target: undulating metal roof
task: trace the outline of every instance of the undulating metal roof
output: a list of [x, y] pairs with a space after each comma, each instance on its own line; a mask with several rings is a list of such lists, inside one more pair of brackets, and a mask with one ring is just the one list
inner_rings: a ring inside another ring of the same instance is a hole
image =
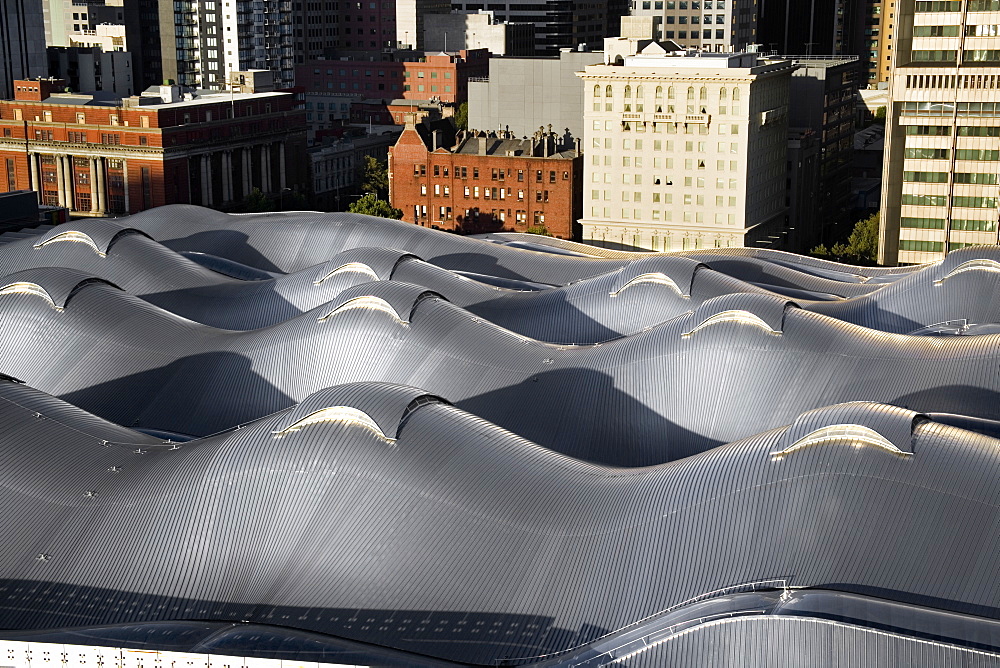
[[504, 235], [481, 241], [353, 214], [230, 215], [176, 205], [116, 221], [74, 221], [0, 246], [0, 637], [51, 642], [85, 638], [98, 644], [391, 665], [788, 665], [875, 662], [996, 666], [1000, 641], [1000, 439], [1000, 334], [978, 334], [1000, 327], [997, 249], [965, 248], [938, 264], [903, 270], [871, 270], [770, 252], [700, 251], [684, 254], [583, 253], [577, 245]]

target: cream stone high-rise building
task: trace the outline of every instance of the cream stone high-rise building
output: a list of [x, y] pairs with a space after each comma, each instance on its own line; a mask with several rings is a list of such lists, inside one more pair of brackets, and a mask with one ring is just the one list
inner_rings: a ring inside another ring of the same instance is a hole
[[884, 159], [879, 260], [886, 264], [909, 264], [938, 260], [951, 250], [969, 245], [997, 243], [1000, 157], [1000, 0], [905, 0], [897, 5], [897, 24]]
[[785, 192], [789, 91], [792, 64], [785, 60], [765, 61], [753, 53], [698, 53], [668, 52], [654, 40], [605, 39], [605, 63], [587, 67], [579, 76], [584, 80], [585, 118], [585, 163], [582, 238], [587, 243], [664, 250], [744, 246], [781, 246], [787, 215]]

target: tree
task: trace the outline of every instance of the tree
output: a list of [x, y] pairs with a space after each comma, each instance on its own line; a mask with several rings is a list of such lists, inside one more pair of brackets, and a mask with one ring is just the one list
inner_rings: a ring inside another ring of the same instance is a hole
[[828, 256], [830, 253], [826, 246], [822, 244], [818, 245], [810, 251], [810, 254], [815, 256], [824, 257]]
[[388, 196], [389, 184], [387, 162], [380, 161], [371, 156], [366, 156], [360, 167], [361, 171], [362, 192], [370, 193], [379, 199], [386, 199]]
[[401, 210], [393, 207], [387, 201], [377, 198], [374, 193], [369, 193], [352, 203], [348, 208], [349, 212], [385, 218], [401, 220], [403, 215]]
[[884, 125], [886, 120], [887, 109], [885, 106], [881, 106], [876, 109], [874, 116], [874, 119], [876, 123]]
[[880, 220], [878, 211], [867, 218], [857, 222], [847, 242], [847, 256], [856, 262], [865, 263], [876, 263], [878, 254], [879, 232]]
[[468, 130], [468, 102], [462, 102], [457, 108], [454, 117], [455, 126], [457, 130]]
[[535, 225], [527, 228], [525, 233], [538, 235], [551, 237], [552, 235], [547, 229], [544, 225]]
[[273, 210], [273, 201], [264, 194], [260, 189], [255, 187], [251, 191], [245, 198], [242, 205], [243, 211], [248, 213], [265, 212]]

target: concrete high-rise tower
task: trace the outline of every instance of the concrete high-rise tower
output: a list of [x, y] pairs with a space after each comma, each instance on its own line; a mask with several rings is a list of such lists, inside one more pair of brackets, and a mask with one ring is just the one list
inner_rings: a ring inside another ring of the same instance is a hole
[[0, 99], [8, 99], [13, 97], [13, 82], [18, 79], [24, 79], [47, 75], [47, 63], [45, 47], [45, 32], [41, 0], [4, 0], [0, 5]]
[[998, 243], [1000, 147], [1000, 0], [905, 0], [896, 7], [898, 19], [887, 123], [881, 207], [880, 261], [888, 264], [928, 262], [942, 258], [948, 251], [970, 245]]

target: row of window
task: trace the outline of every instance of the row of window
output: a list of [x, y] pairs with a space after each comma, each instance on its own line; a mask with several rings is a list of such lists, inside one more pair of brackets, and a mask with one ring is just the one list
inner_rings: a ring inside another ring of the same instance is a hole
[[[504, 223], [508, 216], [514, 216], [517, 224], [527, 224], [527, 210], [516, 210], [491, 209], [489, 216]], [[477, 221], [481, 215], [487, 215], [485, 211], [480, 211], [477, 207], [464, 210], [464, 221]], [[419, 219], [428, 217], [428, 210], [426, 205], [414, 205], [414, 216], [416, 223], [425, 224]], [[440, 206], [437, 211], [437, 220], [451, 220], [453, 216], [452, 207]], [[545, 225], [545, 213], [541, 211], [533, 211], [533, 224], [538, 225]]]
[[[496, 199], [503, 200], [513, 195], [511, 188], [498, 188], [482, 187], [482, 195], [484, 199]], [[480, 199], [480, 186], [464, 186], [464, 198]], [[441, 184], [434, 184], [433, 191], [435, 196], [450, 197], [450, 187], [446, 185], [442, 187]], [[549, 202], [549, 190], [538, 190], [534, 192], [536, 202]], [[525, 192], [522, 188], [517, 191], [517, 201], [521, 202], [525, 200]], [[420, 185], [420, 195], [428, 195], [428, 187], [425, 185]]]
[[[706, 195], [700, 195], [684, 194], [678, 198], [678, 204], [682, 203], [686, 206], [706, 206]], [[714, 206], [719, 207], [738, 207], [738, 198], [734, 196], [727, 196], [715, 195]], [[622, 202], [639, 202], [643, 201], [642, 191], [621, 191], [620, 196]], [[593, 189], [591, 197], [592, 201], [610, 201], [614, 191]], [[653, 191], [650, 195], [652, 203], [660, 203], [673, 204], [673, 194], [663, 194]]]
[[951, 116], [956, 113], [960, 116], [995, 116], [1000, 115], [1000, 104], [993, 102], [962, 102], [958, 103], [946, 102], [903, 102], [902, 111], [903, 115], [930, 116]]
[[[622, 208], [613, 210], [620, 215], [620, 219], [627, 220], [651, 220], [657, 222], [661, 221], [661, 212], [663, 222], [673, 222], [674, 212], [670, 210], [661, 211], [657, 208], [646, 214], [643, 209], [633, 208]], [[682, 211], [680, 214], [681, 222], [702, 224], [706, 224], [706, 213], [699, 211]], [[736, 214], [715, 213], [713, 220], [716, 225], [730, 225], [735, 226], [737, 218]], [[591, 215], [595, 218], [611, 218], [611, 207], [595, 207], [591, 207]], [[664, 249], [670, 248], [669, 241]], [[716, 247], [721, 247], [718, 242]], [[683, 248], [688, 249], [687, 244]]]
[[[491, 168], [490, 179], [494, 181], [503, 181], [508, 177], [512, 177], [512, 170], [501, 168]], [[448, 165], [433, 165], [433, 177], [449, 177], [450, 169]], [[467, 179], [469, 174], [467, 166], [455, 166], [454, 171], [454, 178]], [[427, 164], [414, 164], [413, 176], [418, 177], [427, 175]], [[545, 182], [545, 170], [535, 170], [535, 183], [541, 183]], [[557, 170], [548, 170], [548, 183], [557, 183]], [[517, 174], [517, 182], [525, 182], [525, 170], [518, 169]], [[480, 171], [479, 167], [472, 167], [472, 179], [480, 179]], [[569, 180], [569, 171], [562, 171], [562, 180]]]
[[[725, 30], [721, 29], [716, 29], [714, 39], [720, 40], [725, 39]], [[712, 39], [712, 30], [708, 29], [701, 30], [702, 39]], [[681, 30], [677, 32], [676, 39], [688, 39], [688, 31]], [[675, 31], [671, 30], [664, 31], [664, 37], [667, 39], [675, 39]], [[690, 33], [690, 39], [698, 39], [698, 35], [699, 31], [693, 29]]]
[[[957, 51], [948, 49], [934, 49], [930, 50], [911, 50], [911, 62], [941, 62], [954, 63], [957, 56]], [[1000, 50], [994, 49], [967, 49], [963, 51], [963, 61], [967, 63], [970, 62], [995, 62], [1000, 61]]]
[[[960, 12], [962, 8], [962, 4], [961, 0], [917, 0], [915, 7], [915, 12]], [[970, 12], [1000, 11], [1000, 0], [968, 0], [967, 10]]]
[[[701, 86], [698, 90], [693, 85], [686, 88], [686, 100], [709, 100], [709, 89], [705, 86]], [[718, 92], [718, 100], [725, 101], [731, 98], [737, 102], [740, 98], [740, 89], [734, 87], [731, 91], [725, 87], [721, 87]], [[603, 97], [610, 98], [615, 96], [614, 86], [606, 84], [603, 88]], [[664, 87], [656, 86], [654, 90], [654, 99], [664, 99]], [[631, 85], [625, 85], [622, 97], [628, 99], [633, 97], [633, 89]], [[666, 99], [676, 99], [675, 86], [667, 86], [666, 91]], [[639, 85], [634, 90], [635, 98], [643, 100], [645, 91], [643, 86]], [[595, 85], [593, 89], [593, 97], [598, 98], [602, 97], [602, 85]]]
[[[906, 135], [937, 136], [950, 136], [951, 132], [951, 126], [929, 126], [907, 125], [905, 131]], [[1000, 126], [958, 126], [958, 136], [996, 137], [1000, 137]]]
[[[950, 228], [954, 231], [964, 231], [995, 232], [997, 227], [997, 222], [989, 220], [952, 219]], [[922, 229], [945, 229], [946, 219], [936, 218], [901, 217], [900, 224], [901, 228]]]

